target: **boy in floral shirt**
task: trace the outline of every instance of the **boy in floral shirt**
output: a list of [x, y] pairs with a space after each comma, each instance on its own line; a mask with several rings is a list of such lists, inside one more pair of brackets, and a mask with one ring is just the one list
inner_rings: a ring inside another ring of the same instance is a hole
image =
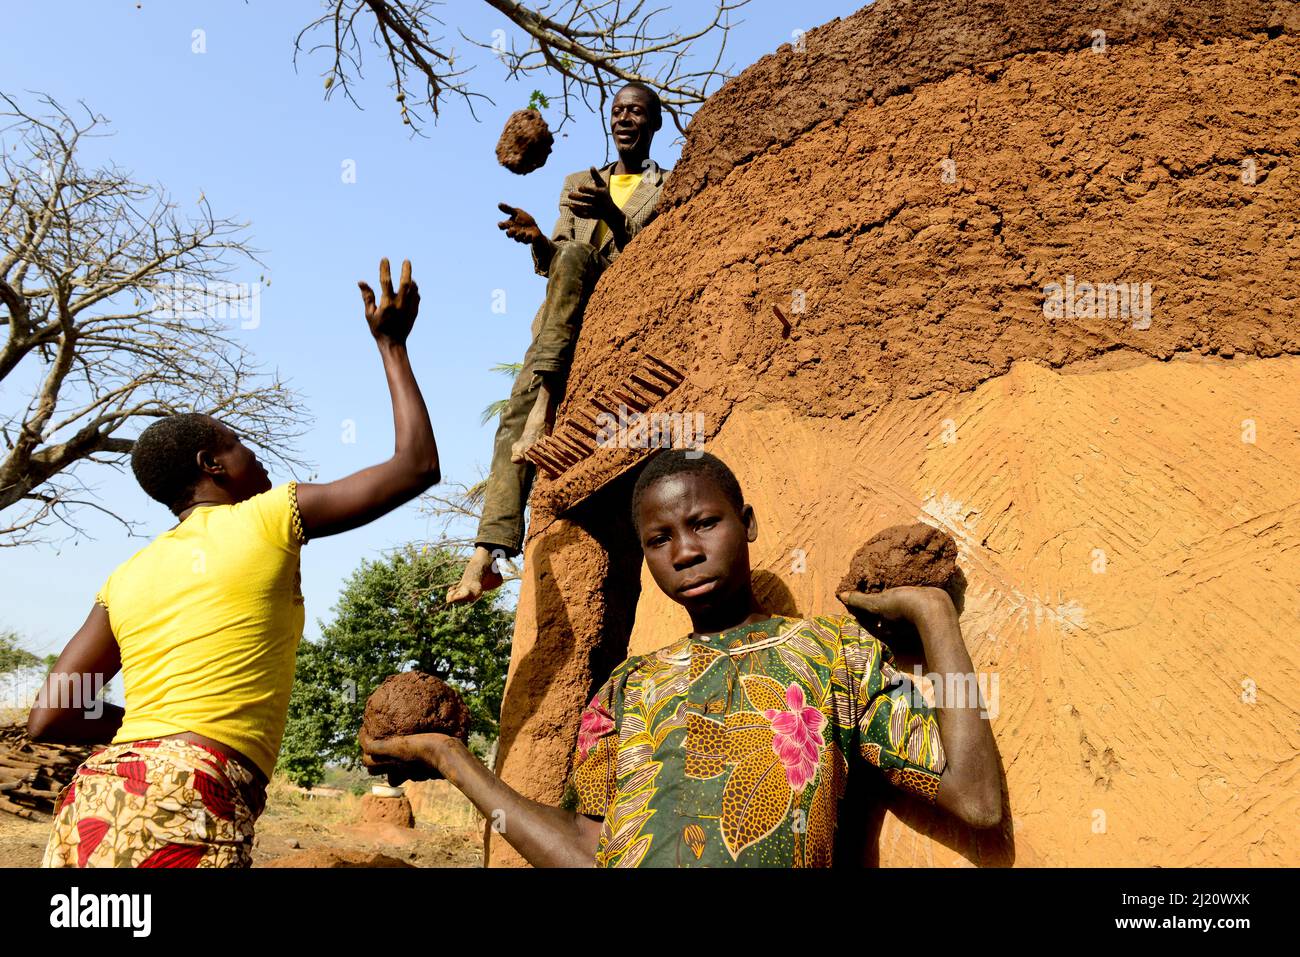
[[[795, 619], [764, 612], [752, 591], [748, 548], [757, 536], [757, 522], [729, 468], [714, 456], [664, 451], [645, 468], [634, 489], [632, 509], [647, 566], [660, 589], [690, 613], [693, 633], [654, 653], [630, 658], [617, 667], [583, 712], [565, 808], [545, 806], [521, 797], [470, 756], [462, 744], [441, 734], [361, 741], [369, 764], [416, 760], [433, 766], [466, 794], [486, 816], [505, 814], [504, 839], [537, 866], [830, 866], [839, 809], [850, 773], [866, 773], [873, 764], [889, 782], [979, 828], [1001, 821], [1000, 783], [993, 739], [979, 702], [927, 704], [909, 681], [891, 667], [891, 653], [850, 615]], [[864, 615], [914, 624], [932, 673], [968, 675], [972, 670], [949, 595], [937, 588], [905, 587], [874, 594], [845, 593], [840, 600]]]

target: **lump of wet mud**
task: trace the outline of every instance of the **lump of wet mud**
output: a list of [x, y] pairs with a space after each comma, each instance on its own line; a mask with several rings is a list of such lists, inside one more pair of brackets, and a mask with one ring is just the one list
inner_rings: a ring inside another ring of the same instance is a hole
[[522, 175], [530, 173], [543, 166], [550, 154], [553, 146], [553, 136], [540, 112], [534, 109], [524, 109], [515, 112], [508, 118], [496, 147], [496, 155], [499, 163], [512, 172]]
[[360, 819], [363, 824], [388, 824], [403, 828], [413, 828], [415, 824], [412, 804], [405, 795], [397, 797], [388, 797], [372, 794], [362, 796], [360, 811]]
[[388, 676], [367, 699], [362, 727], [368, 735], [377, 738], [435, 732], [440, 732], [467, 742], [471, 718], [469, 710], [457, 692], [440, 679], [422, 672], [412, 671]]
[[415, 866], [382, 853], [329, 848], [304, 850], [269, 861], [263, 866], [273, 868], [403, 868]]
[[891, 526], [874, 535], [853, 556], [847, 572], [837, 588], [837, 594], [849, 591], [872, 593], [904, 585], [947, 587], [957, 572], [957, 546], [951, 536], [923, 522]]

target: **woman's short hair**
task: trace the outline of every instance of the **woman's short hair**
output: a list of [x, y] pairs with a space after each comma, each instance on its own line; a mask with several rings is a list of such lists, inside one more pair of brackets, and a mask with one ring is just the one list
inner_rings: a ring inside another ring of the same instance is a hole
[[197, 460], [200, 451], [219, 450], [223, 445], [224, 439], [216, 421], [210, 416], [194, 413], [181, 413], [162, 418], [146, 428], [136, 440], [131, 456], [132, 470], [141, 488], [151, 497], [174, 511], [188, 500], [202, 475]]

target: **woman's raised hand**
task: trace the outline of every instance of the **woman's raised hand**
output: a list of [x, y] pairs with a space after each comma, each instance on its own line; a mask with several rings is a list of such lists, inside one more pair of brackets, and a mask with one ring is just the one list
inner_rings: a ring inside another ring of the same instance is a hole
[[417, 284], [411, 279], [411, 262], [404, 259], [398, 289], [394, 293], [389, 260], [383, 257], [380, 263], [381, 297], [377, 305], [373, 289], [363, 281], [357, 282], [362, 294], [366, 318], [372, 334], [377, 341], [386, 340], [395, 344], [404, 344], [416, 319], [420, 299]]

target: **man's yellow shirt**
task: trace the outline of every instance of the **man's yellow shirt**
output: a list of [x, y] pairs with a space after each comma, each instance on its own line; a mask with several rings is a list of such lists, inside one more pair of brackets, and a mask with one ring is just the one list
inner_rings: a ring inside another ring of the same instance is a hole
[[[612, 174], [609, 178], [609, 186], [611, 197], [618, 208], [623, 209], [642, 178], [643, 174]], [[593, 234], [592, 245], [599, 249], [608, 230], [607, 225], [602, 219], [598, 224]]]

